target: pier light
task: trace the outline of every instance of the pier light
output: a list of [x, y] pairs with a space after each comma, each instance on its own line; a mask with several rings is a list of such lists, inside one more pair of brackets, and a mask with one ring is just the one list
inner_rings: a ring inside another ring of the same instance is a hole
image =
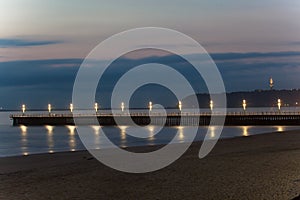
[[182, 109], [182, 102], [180, 100], [178, 103], [179, 110], [181, 111]]
[[125, 106], [124, 102], [123, 101], [121, 104], [121, 109], [123, 113]]
[[210, 106], [211, 112], [213, 109], [214, 105], [212, 100], [210, 100]]
[[152, 111], [152, 102], [150, 100], [149, 105], [149, 111]]
[[73, 104], [71, 102], [70, 107], [70, 112], [73, 112]]
[[246, 108], [247, 104], [246, 105], [246, 100], [244, 98], [242, 105], [243, 105], [243, 109], [245, 112]]
[[97, 112], [98, 110], [98, 103], [95, 103], [94, 106], [95, 111]]
[[278, 99], [277, 103], [278, 109], [279, 111], [281, 108], [281, 99]]
[[51, 108], [52, 110], [51, 105], [51, 104], [48, 104], [48, 112], [51, 113]]
[[26, 108], [25, 104], [24, 103], [22, 106], [22, 112], [24, 115]]

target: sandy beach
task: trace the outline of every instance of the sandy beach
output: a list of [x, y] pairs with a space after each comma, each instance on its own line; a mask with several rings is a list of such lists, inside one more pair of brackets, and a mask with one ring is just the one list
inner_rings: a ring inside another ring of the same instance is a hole
[[[300, 195], [300, 131], [289, 131], [222, 140], [219, 141], [213, 151], [205, 159], [199, 159], [198, 154], [201, 143], [194, 143], [184, 155], [171, 165], [159, 171], [143, 174], [130, 174], [117, 171], [105, 166], [92, 157], [87, 151], [46, 154], [0, 158], [0, 199], [6, 200], [65, 199], [293, 199]], [[134, 147], [132, 151], [146, 151], [156, 147]]]

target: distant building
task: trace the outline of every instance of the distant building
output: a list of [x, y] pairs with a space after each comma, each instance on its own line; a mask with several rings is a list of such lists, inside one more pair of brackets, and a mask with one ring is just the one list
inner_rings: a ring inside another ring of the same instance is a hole
[[274, 85], [274, 81], [273, 80], [271, 76], [269, 82], [270, 90], [273, 90]]

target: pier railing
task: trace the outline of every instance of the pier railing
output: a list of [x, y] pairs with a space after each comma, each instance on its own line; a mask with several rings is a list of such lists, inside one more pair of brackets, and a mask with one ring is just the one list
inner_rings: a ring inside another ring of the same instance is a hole
[[[224, 113], [220, 112], [202, 112], [198, 113], [194, 112], [174, 112], [170, 113], [150, 112], [126, 112], [113, 114], [111, 113], [103, 113], [99, 112], [101, 113], [83, 113], [79, 114], [67, 113], [58, 113], [40, 114], [36, 113], [28, 114], [14, 114], [10, 115], [10, 118], [21, 117], [74, 117], [95, 116], [103, 117], [122, 116], [209, 116], [213, 115], [218, 116], [216, 115], [224, 116]], [[263, 115], [267, 116], [274, 115], [300, 115], [300, 111], [269, 111], [267, 112], [228, 112], [227, 111], [226, 116], [252, 116]]]

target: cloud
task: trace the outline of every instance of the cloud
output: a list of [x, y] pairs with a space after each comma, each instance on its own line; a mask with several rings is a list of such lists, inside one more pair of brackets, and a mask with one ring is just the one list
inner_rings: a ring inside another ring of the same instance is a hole
[[23, 103], [27, 103], [29, 108], [42, 108], [50, 102], [57, 108], [66, 108], [71, 100], [72, 90], [77, 71], [83, 59], [50, 59], [48, 60], [24, 60], [0, 62], [0, 106], [9, 109], [16, 109]]
[[20, 47], [37, 46], [49, 45], [63, 43], [62, 41], [54, 40], [38, 40], [40, 41], [32, 40], [19, 39], [13, 38], [0, 38], [0, 48], [16, 47]]
[[67, 83], [71, 83], [74, 79], [78, 69], [83, 59], [50, 59], [48, 60], [24, 60], [14, 61], [0, 62], [0, 68], [1, 72], [0, 75], [0, 87], [15, 87], [34, 86], [38, 86], [42, 85], [52, 87], [63, 87]]
[[[296, 51], [285, 51], [283, 52], [263, 52], [265, 53], [259, 52], [255, 52], [237, 53], [233, 52], [219, 53], [209, 53], [209, 54], [213, 60], [217, 62], [220, 61], [243, 60], [241, 59], [257, 59], [264, 58], [262, 59], [273, 58], [280, 58], [285, 57], [287, 58], [300, 56], [300, 52]], [[170, 54], [163, 54], [159, 56], [159, 54], [158, 54], [154, 56], [144, 56], [141, 58], [127, 58], [126, 57], [127, 61], [134, 60], [150, 60], [154, 58], [161, 60], [165, 62], [172, 62], [177, 59], [175, 59], [174, 55]], [[199, 60], [199, 54], [190, 54], [189, 57]], [[202, 58], [205, 59], [205, 57]]]
[[292, 41], [294, 42], [290, 42], [289, 45], [296, 45], [296, 46], [300, 45], [300, 41]]
[[266, 58], [277, 57], [275, 58], [281, 57], [285, 57], [300, 56], [300, 52], [270, 52], [262, 53], [258, 52], [240, 53], [234, 53], [228, 52], [230, 53], [214, 53], [210, 54], [212, 58], [216, 61], [235, 60], [243, 59], [260, 58]]
[[[26, 60], [0, 62], [0, 106], [13, 109], [25, 102], [36, 108], [42, 108], [50, 101], [55, 105], [63, 108], [67, 107], [71, 100], [72, 90], [76, 74], [83, 59], [74, 59]], [[299, 88], [300, 64], [299, 58], [300, 52], [280, 52], [258, 53], [234, 53], [212, 54], [212, 55], [223, 78], [227, 92], [246, 90], [263, 89], [268, 89], [268, 80], [271, 75], [275, 82], [275, 89], [284, 89]], [[185, 76], [189, 78], [190, 82], [195, 85], [196, 89], [201, 92], [205, 91], [205, 85], [202, 80], [199, 81], [197, 74], [184, 60], [175, 55], [166, 55], [162, 56], [155, 56], [137, 59], [131, 59], [124, 57], [116, 60], [105, 73], [107, 75], [101, 79], [102, 94], [100, 88], [97, 98], [101, 103], [106, 102], [106, 97], [121, 76], [133, 67], [147, 63], [159, 63], [171, 66]], [[98, 64], [95, 60], [97, 66], [102, 65], [100, 60]], [[159, 91], [154, 94], [161, 95]]]

